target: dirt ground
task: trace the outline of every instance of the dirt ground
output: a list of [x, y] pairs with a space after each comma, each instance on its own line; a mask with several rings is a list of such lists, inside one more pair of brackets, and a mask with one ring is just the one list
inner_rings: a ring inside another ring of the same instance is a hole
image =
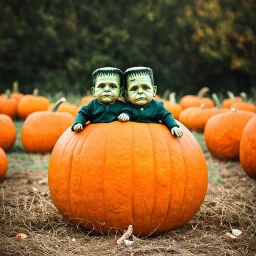
[[[47, 183], [47, 169], [41, 170], [28, 169], [21, 171], [16, 170], [10, 167], [5, 178], [0, 184], [0, 255], [29, 255], [33, 256], [48, 255], [60, 255], [64, 256], [77, 255], [155, 255], [214, 255], [251, 256], [256, 255], [256, 190], [255, 181], [247, 176], [238, 162], [220, 162], [206, 153], [207, 164], [210, 176], [208, 190], [205, 200], [198, 213], [193, 217], [191, 221], [182, 227], [156, 236], [138, 238], [134, 236], [130, 238], [132, 245], [117, 245], [117, 240], [121, 235], [99, 235], [71, 224], [58, 213], [51, 200]], [[233, 229], [239, 229], [243, 233], [233, 239], [225, 233], [231, 233]], [[38, 156], [35, 161], [48, 161], [50, 155]], [[24, 235], [16, 235], [20, 233]]]

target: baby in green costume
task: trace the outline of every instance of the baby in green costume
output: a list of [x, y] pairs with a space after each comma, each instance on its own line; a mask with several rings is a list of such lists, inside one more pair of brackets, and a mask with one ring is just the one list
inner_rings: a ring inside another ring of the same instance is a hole
[[121, 114], [118, 116], [118, 120], [123, 122], [128, 121], [140, 122], [149, 123], [159, 123], [160, 119], [164, 125], [166, 125], [173, 135], [180, 137], [184, 134], [180, 129], [177, 123], [170, 112], [164, 108], [163, 103], [152, 99], [156, 95], [157, 87], [154, 85], [153, 70], [147, 67], [133, 67], [128, 69], [124, 72], [125, 86], [126, 91], [125, 92], [128, 103], [124, 107]]
[[121, 70], [117, 68], [109, 67], [105, 67], [97, 69], [92, 73], [93, 81], [93, 86], [91, 89], [92, 94], [96, 99], [91, 101], [80, 109], [75, 118], [74, 124], [72, 125], [71, 130], [78, 132], [84, 128], [87, 121], [90, 121], [90, 123], [106, 123], [118, 120], [117, 118], [125, 104], [125, 103], [117, 99], [121, 97], [123, 88], [122, 87], [123, 74]]

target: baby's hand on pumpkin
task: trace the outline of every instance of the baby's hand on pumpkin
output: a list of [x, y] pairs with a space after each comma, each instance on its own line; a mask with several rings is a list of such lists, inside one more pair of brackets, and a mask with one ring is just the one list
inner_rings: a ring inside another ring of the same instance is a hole
[[124, 122], [129, 121], [129, 116], [126, 114], [123, 113], [119, 115], [118, 118], [119, 121]]
[[78, 132], [82, 130], [83, 128], [82, 124], [81, 123], [77, 123], [79, 124], [76, 124], [73, 128], [74, 131]]
[[175, 126], [175, 128], [174, 126], [171, 130], [172, 135], [177, 135], [175, 136], [180, 137], [184, 134], [183, 133], [180, 129], [180, 128]]

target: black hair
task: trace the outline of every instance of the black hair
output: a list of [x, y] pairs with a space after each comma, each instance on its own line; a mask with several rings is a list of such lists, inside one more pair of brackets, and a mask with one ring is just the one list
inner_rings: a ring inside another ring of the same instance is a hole
[[125, 70], [124, 75], [124, 81], [125, 79], [124, 84], [126, 90], [127, 88], [127, 78], [128, 76], [131, 77], [139, 75], [139, 76], [142, 75], [144, 76], [147, 75], [150, 77], [153, 87], [154, 85], [154, 81], [153, 72], [151, 68], [147, 67], [131, 67], [133, 68], [129, 68]]
[[95, 87], [95, 81], [98, 76], [103, 76], [107, 75], [111, 76], [115, 74], [119, 75], [120, 79], [120, 87], [122, 87], [123, 81], [123, 73], [120, 69], [111, 67], [102, 67], [104, 68], [95, 69], [97, 70], [93, 71], [92, 75], [93, 81], [93, 87]]

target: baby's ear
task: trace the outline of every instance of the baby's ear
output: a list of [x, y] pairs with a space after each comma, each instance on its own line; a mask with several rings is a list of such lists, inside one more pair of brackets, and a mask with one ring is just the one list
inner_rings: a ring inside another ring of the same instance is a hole
[[153, 86], [153, 95], [155, 98], [157, 90], [157, 86], [155, 86], [157, 85]]
[[95, 88], [93, 87], [92, 86], [91, 91], [93, 96], [95, 96]]

